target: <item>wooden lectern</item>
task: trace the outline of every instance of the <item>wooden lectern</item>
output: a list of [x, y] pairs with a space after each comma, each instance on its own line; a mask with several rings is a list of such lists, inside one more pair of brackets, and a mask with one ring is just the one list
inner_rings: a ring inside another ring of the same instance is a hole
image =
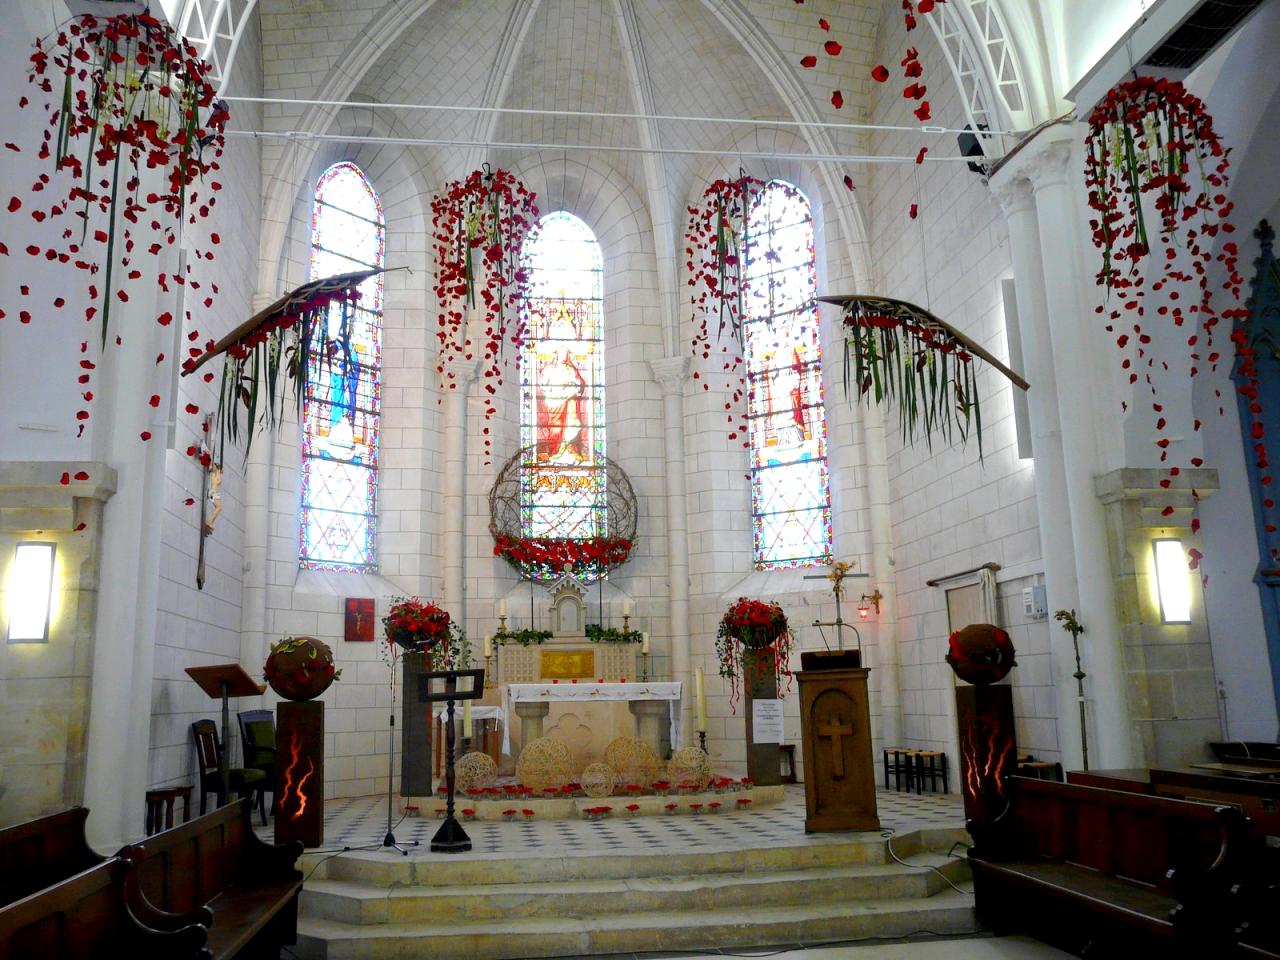
[[218, 806], [226, 805], [229, 789], [229, 697], [260, 696], [266, 691], [266, 685], [255, 683], [239, 663], [220, 664], [185, 668], [188, 674], [209, 697], [222, 700], [222, 709], [220, 767], [220, 787], [218, 795]]
[[[877, 812], [867, 684], [869, 669], [846, 665], [839, 655], [827, 662], [804, 653], [802, 660], [803, 669], [795, 675], [799, 683], [806, 803], [806, 833], [845, 830], [869, 831], [881, 828]], [[843, 653], [857, 658], [854, 650]]]

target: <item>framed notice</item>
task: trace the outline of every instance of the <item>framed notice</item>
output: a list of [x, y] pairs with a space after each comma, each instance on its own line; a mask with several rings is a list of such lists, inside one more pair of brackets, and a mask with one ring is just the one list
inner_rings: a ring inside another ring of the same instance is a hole
[[783, 740], [783, 714], [782, 701], [778, 699], [753, 699], [752, 704], [752, 742], [780, 744]]
[[344, 639], [349, 642], [372, 642], [375, 638], [375, 600], [371, 598], [345, 598]]

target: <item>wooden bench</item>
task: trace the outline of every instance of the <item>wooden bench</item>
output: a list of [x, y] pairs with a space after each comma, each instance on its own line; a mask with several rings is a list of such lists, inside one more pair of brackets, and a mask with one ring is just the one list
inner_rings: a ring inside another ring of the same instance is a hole
[[213, 958], [255, 955], [279, 956], [280, 947], [296, 943], [297, 903], [303, 875], [294, 866], [304, 847], [296, 842], [277, 846], [264, 842], [252, 831], [250, 799], [243, 798], [182, 825], [147, 838], [142, 844], [125, 848], [120, 855], [136, 864], [138, 883], [147, 901], [160, 910], [187, 916], [204, 905], [213, 913], [207, 944]]
[[205, 949], [206, 927], [153, 910], [142, 898], [137, 885], [134, 865], [125, 859], [111, 858], [0, 909], [0, 960], [95, 960], [118, 957], [133, 960], [208, 960], [209, 954]]
[[0, 830], [0, 906], [11, 903], [103, 862], [104, 858], [90, 848], [85, 837], [86, 808], [79, 807], [36, 819]]
[[1016, 777], [1008, 781], [1009, 808], [996, 822], [967, 824], [975, 842], [969, 853], [979, 920], [998, 931], [1018, 929], [1073, 952], [1097, 956], [1229, 957], [1235, 948], [1237, 907], [1233, 907], [1231, 889], [1245, 874], [1248, 820], [1234, 808]]

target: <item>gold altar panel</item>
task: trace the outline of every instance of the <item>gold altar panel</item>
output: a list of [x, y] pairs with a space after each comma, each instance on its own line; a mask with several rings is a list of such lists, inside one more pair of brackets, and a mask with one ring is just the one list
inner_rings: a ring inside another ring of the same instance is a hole
[[540, 679], [558, 679], [562, 680], [583, 679], [596, 679], [595, 670], [595, 651], [590, 650], [542, 650], [540, 658]]

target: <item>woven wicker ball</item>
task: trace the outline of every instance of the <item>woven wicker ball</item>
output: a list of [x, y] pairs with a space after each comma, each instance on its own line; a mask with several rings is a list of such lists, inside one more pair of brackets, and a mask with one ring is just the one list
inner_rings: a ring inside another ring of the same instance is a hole
[[584, 792], [590, 798], [603, 798], [612, 795], [617, 783], [617, 773], [606, 763], [596, 762], [587, 766], [581, 775], [581, 784]]
[[548, 737], [532, 740], [521, 752], [515, 769], [518, 782], [538, 792], [553, 787], [560, 787], [569, 782], [572, 769], [570, 752], [563, 742]]
[[457, 789], [464, 792], [470, 789], [481, 789], [492, 787], [497, 781], [497, 768], [492, 758], [483, 752], [473, 751], [464, 755], [455, 762], [455, 773]]
[[650, 745], [641, 739], [633, 737], [618, 737], [609, 743], [604, 752], [604, 762], [618, 775], [619, 781], [627, 785], [636, 784], [647, 788], [661, 771], [662, 765], [656, 753]]
[[709, 756], [696, 746], [687, 746], [674, 752], [667, 767], [669, 781], [673, 784], [677, 784], [689, 782], [696, 783], [699, 790], [703, 789], [713, 780], [713, 767]]

